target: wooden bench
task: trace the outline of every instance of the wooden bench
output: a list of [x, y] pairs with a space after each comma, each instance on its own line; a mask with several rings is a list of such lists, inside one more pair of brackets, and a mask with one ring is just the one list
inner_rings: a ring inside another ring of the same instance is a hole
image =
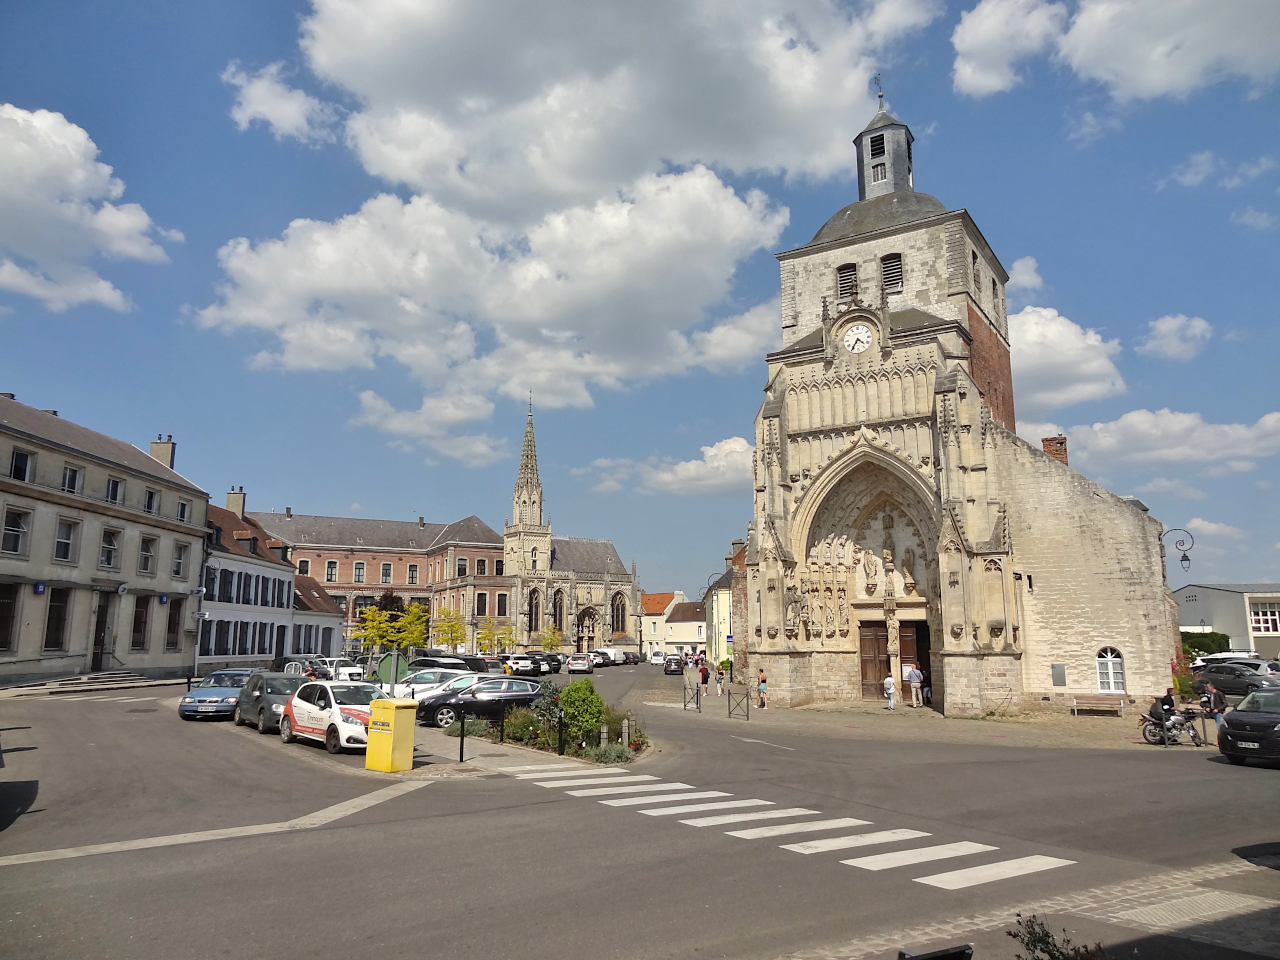
[[1114, 712], [1123, 718], [1127, 700], [1127, 696], [1120, 694], [1099, 694], [1097, 695], [1078, 695], [1073, 697], [1072, 714], [1078, 716], [1080, 710]]

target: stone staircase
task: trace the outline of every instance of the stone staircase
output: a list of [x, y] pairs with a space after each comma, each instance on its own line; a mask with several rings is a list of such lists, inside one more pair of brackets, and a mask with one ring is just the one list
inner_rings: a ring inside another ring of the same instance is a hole
[[147, 677], [128, 671], [104, 671], [96, 673], [79, 675], [27, 683], [0, 690], [0, 697], [23, 697], [65, 694], [79, 694], [164, 685], [187, 685], [186, 678], [168, 679], [159, 679]]

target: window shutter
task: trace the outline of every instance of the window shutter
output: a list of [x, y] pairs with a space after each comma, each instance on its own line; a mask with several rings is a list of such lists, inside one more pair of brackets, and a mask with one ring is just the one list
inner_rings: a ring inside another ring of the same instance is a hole
[[885, 293], [900, 293], [903, 289], [903, 267], [901, 254], [888, 254], [881, 259], [882, 275]]
[[857, 294], [857, 264], [844, 264], [837, 268], [837, 299], [841, 301], [851, 299]]
[[873, 158], [878, 158], [885, 155], [885, 136], [882, 134], [872, 135], [870, 142], [870, 156]]

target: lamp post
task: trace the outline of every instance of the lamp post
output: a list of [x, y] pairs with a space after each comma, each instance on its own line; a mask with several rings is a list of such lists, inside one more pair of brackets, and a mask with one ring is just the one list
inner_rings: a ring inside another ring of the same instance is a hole
[[1187, 530], [1180, 528], [1170, 528], [1159, 535], [1163, 547], [1164, 539], [1174, 534], [1184, 535], [1174, 541], [1174, 550], [1181, 551], [1180, 564], [1184, 571], [1189, 570], [1191, 563], [1188, 552], [1194, 547], [1194, 538]]

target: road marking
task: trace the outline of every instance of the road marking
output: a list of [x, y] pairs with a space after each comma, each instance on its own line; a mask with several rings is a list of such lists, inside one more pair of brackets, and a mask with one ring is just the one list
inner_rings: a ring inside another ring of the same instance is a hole
[[663, 790], [685, 789], [690, 790], [694, 789], [692, 785], [679, 782], [659, 782], [616, 787], [600, 787], [587, 789], [566, 791], [568, 795], [585, 797], [648, 792]]
[[582, 769], [584, 764], [578, 763], [559, 763], [555, 764], [545, 763], [529, 764], [508, 767], [494, 768], [503, 773], [513, 773], [522, 771], [545, 770], [543, 771], [563, 770]]
[[780, 846], [784, 849], [804, 854], [810, 854], [896, 841], [928, 837], [930, 833], [906, 829], [896, 829], [849, 836], [807, 841]]
[[730, 735], [734, 738], [746, 743], [754, 743], [771, 746], [776, 748], [793, 751], [797, 748], [790, 747], [776, 744], [766, 741], [755, 739], [742, 737], [735, 735]]
[[158, 699], [155, 697], [138, 697], [134, 698], [129, 698], [122, 701], [123, 702], [133, 702], [152, 701]]
[[703, 791], [689, 793], [652, 796], [633, 797], [598, 801], [602, 804], [612, 806], [627, 806], [658, 802], [694, 799], [705, 799], [717, 797], [727, 797], [732, 795], [721, 791]]
[[947, 890], [955, 890], [979, 884], [1023, 875], [1073, 864], [1077, 861], [1045, 856], [1036, 855], [919, 878], [914, 881]]
[[620, 768], [606, 768], [595, 767], [583, 769], [578, 768], [563, 770], [544, 770], [536, 772], [515, 774], [515, 779], [532, 779], [545, 778], [550, 776], [561, 777], [573, 777], [625, 772]]
[[91, 699], [83, 694], [79, 696], [54, 696], [46, 698], [43, 702], [65, 702]]
[[314, 813], [283, 822], [218, 829], [27, 853], [0, 857], [0, 867], [70, 859], [95, 855], [181, 845], [314, 828], [368, 808], [403, 794], [427, 785], [432, 781], [402, 781], [363, 796], [328, 807]]
[[678, 822], [688, 825], [701, 827], [722, 825], [741, 822], [768, 819], [775, 819], [820, 813], [819, 811], [803, 808], [788, 808], [782, 809], [747, 813], [729, 814], [683, 820]]
[[791, 833], [813, 832], [831, 829], [840, 829], [871, 824], [872, 822], [854, 818], [838, 818], [829, 820], [803, 822], [799, 823], [776, 825], [726, 832], [728, 836], [732, 836], [747, 839], [755, 839], [783, 835]]
[[665, 816], [721, 809], [728, 809], [757, 806], [772, 806], [774, 802], [760, 799], [737, 800], [723, 801], [711, 803], [682, 805], [673, 807], [647, 809], [638, 811], [645, 815], [654, 816]]
[[640, 774], [641, 775], [630, 775], [569, 780], [535, 781], [537, 785], [549, 788], [630, 783], [659, 780], [657, 776]]
[[501, 768], [498, 772], [511, 775], [518, 779], [528, 779], [552, 775], [573, 775], [599, 772], [599, 768], [594, 765], [586, 767], [582, 764], [573, 764], [571, 765], [531, 765], [508, 768]]
[[844, 860], [840, 863], [861, 868], [876, 871], [914, 864], [969, 855], [999, 849], [994, 846], [968, 841], [950, 843]]

